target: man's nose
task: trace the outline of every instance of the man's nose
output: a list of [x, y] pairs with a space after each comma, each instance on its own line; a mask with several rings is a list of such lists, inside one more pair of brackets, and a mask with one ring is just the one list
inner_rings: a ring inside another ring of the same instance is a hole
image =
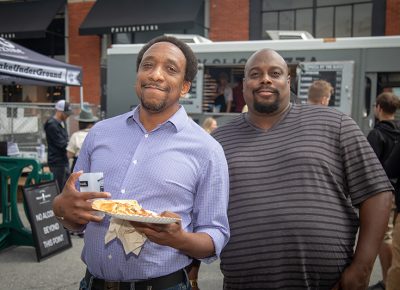
[[160, 80], [164, 78], [162, 68], [158, 66], [156, 66], [152, 71], [151, 69], [150, 75], [149, 75], [152, 80], [156, 81]]
[[270, 83], [272, 82], [271, 79], [270, 75], [268, 73], [264, 73], [262, 76], [261, 81], [263, 83]]

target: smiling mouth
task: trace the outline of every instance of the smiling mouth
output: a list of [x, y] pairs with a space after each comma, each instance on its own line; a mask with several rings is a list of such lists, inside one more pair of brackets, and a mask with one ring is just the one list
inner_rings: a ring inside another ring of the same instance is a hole
[[143, 85], [142, 87], [146, 89], [154, 89], [162, 91], [166, 91], [167, 90], [163, 88], [156, 85]]
[[255, 94], [262, 96], [268, 96], [274, 95], [278, 94], [274, 91], [268, 90], [258, 90], [254, 92], [257, 93]]

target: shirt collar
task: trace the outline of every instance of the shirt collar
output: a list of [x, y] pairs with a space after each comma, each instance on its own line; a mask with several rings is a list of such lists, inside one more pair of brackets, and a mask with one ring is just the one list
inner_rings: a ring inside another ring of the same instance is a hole
[[[180, 107], [176, 113], [165, 122], [164, 122], [161, 126], [168, 123], [173, 125], [176, 131], [177, 132], [181, 131], [185, 126], [187, 123], [189, 118], [184, 107], [180, 105]], [[131, 118], [138, 124], [142, 127], [143, 127], [142, 123], [140, 121], [139, 115], [140, 105], [139, 105], [134, 108], [130, 114], [128, 114], [128, 119]]]

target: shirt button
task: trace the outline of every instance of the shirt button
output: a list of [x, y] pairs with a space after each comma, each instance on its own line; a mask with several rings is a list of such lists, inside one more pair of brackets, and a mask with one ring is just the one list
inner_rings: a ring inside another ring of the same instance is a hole
[[146, 137], [144, 138], [148, 138], [149, 135], [147, 134], [143, 135]]
[[124, 188], [123, 190], [122, 188], [121, 193], [125, 193], [126, 192]]
[[133, 160], [133, 164], [137, 164], [137, 160]]
[[108, 259], [112, 260], [110, 259], [112, 259], [112, 255], [110, 253], [108, 256]]

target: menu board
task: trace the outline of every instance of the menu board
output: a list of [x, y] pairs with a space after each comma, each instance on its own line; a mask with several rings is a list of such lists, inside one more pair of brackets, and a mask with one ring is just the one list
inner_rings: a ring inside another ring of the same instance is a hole
[[333, 87], [334, 91], [330, 98], [329, 106], [332, 106], [349, 115], [351, 114], [354, 71], [354, 61], [336, 61], [326, 62], [320, 61], [322, 62], [308, 62], [300, 63], [297, 68], [298, 86], [298, 97], [301, 103], [307, 103], [308, 93], [308, 89], [315, 80], [324, 80], [330, 83]]
[[72, 247], [71, 241], [69, 233], [58, 220], [55, 216], [52, 207], [53, 200], [59, 191], [56, 181], [51, 181], [45, 183], [37, 184], [30, 186], [24, 188], [23, 192], [28, 212], [28, 218], [31, 226], [38, 262], [42, 259]]

